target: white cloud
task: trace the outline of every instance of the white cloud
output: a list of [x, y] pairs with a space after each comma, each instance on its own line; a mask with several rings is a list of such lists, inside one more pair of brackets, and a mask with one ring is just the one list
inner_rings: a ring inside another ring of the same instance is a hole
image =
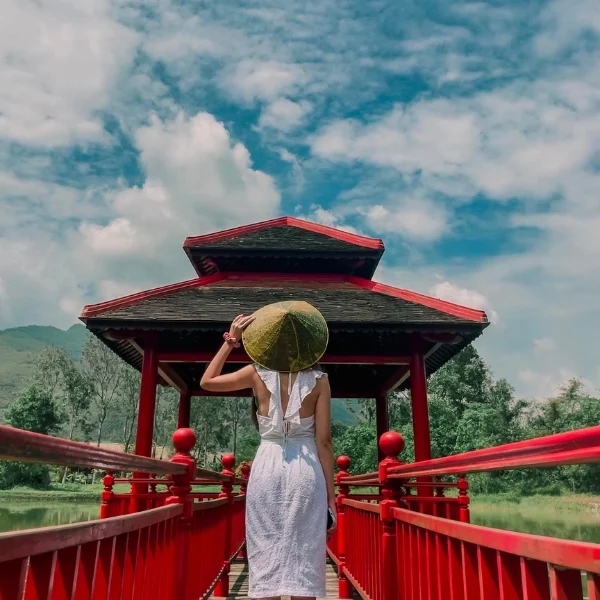
[[222, 83], [228, 90], [244, 101], [249, 102], [256, 100], [262, 100], [273, 101], [285, 94], [292, 92], [307, 79], [301, 65], [283, 63], [273, 60], [264, 61], [260, 60], [247, 59], [239, 62], [224, 75]]
[[0, 136], [17, 142], [50, 147], [65, 145], [74, 142], [106, 139], [106, 134], [97, 113], [110, 101], [111, 89], [119, 76], [132, 63], [138, 35], [111, 18], [111, 3], [107, 0], [92, 0], [83, 3], [72, 0], [63, 0], [34, 2], [30, 0], [5, 0], [0, 21]]
[[311, 104], [305, 101], [295, 102], [285, 98], [280, 98], [265, 107], [261, 113], [258, 125], [262, 128], [270, 128], [284, 132], [288, 132], [300, 126], [311, 109]]
[[[0, 316], [12, 319], [1, 323], [0, 328], [15, 323], [48, 323], [67, 325], [73, 322], [85, 303], [190, 277], [194, 274], [180, 246], [185, 237], [276, 216], [279, 210], [279, 194], [272, 178], [260, 171], [253, 169], [248, 151], [243, 145], [232, 140], [224, 126], [208, 113], [200, 113], [190, 118], [180, 115], [174, 120], [165, 122], [155, 118], [145, 127], [138, 130], [135, 137], [146, 177], [143, 187], [123, 188], [106, 194], [106, 212], [94, 218], [82, 217], [73, 223], [65, 217], [60, 232], [49, 232], [43, 220], [22, 223], [17, 233], [7, 231], [0, 233], [0, 280], [4, 283]], [[22, 184], [43, 190], [44, 183], [39, 181]]]
[[389, 207], [376, 204], [359, 209], [364, 215], [366, 222], [371, 229], [377, 233], [399, 234], [414, 241], [425, 242], [436, 240], [448, 231], [446, 210], [422, 198], [420, 199], [400, 199], [392, 203]]
[[546, 353], [547, 352], [552, 352], [557, 349], [557, 345], [553, 338], [549, 337], [542, 337], [544, 338], [534, 339], [534, 347], [536, 352]]
[[429, 293], [438, 298], [460, 305], [486, 311], [489, 321], [494, 324], [498, 323], [499, 319], [498, 313], [492, 308], [490, 302], [484, 295], [477, 291], [460, 287], [447, 281], [443, 281], [432, 287]]

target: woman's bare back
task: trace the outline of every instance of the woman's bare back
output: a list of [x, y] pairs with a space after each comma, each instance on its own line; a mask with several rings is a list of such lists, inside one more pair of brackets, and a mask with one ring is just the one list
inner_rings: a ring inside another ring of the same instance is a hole
[[[318, 379], [314, 388], [303, 400], [300, 410], [300, 418], [309, 418], [315, 415], [317, 402], [324, 385], [328, 385], [325, 378]], [[258, 408], [258, 414], [262, 416], [267, 416], [269, 411], [270, 398], [271, 394], [265, 384], [257, 374], [255, 378], [254, 392]], [[295, 384], [298, 373], [280, 373], [281, 388], [280, 393], [283, 413], [285, 414], [288, 406], [289, 398], [288, 390]]]

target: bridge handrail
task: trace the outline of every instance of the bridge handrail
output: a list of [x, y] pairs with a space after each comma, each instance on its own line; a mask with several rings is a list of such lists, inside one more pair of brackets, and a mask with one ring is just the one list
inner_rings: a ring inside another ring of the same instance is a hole
[[[129, 454], [121, 451], [104, 449], [84, 443], [0, 425], [0, 459], [42, 464], [49, 464], [79, 468], [92, 468], [115, 472], [121, 471], [134, 472], [145, 472], [157, 475], [184, 475], [187, 471], [186, 466], [179, 463]], [[196, 478], [212, 481], [231, 481], [231, 476], [202, 468], [195, 468]]]
[[49, 464], [81, 468], [95, 468], [110, 471], [135, 471], [166, 475], [177, 475], [186, 473], [186, 466], [176, 463], [128, 454], [124, 452], [100, 448], [83, 443], [0, 425], [0, 460], [10, 460], [42, 464]]
[[[476, 472], [555, 466], [574, 464], [587, 464], [600, 462], [600, 425], [587, 428], [520, 441], [421, 462], [391, 466], [387, 470], [387, 477], [398, 479], [406, 479], [419, 476], [454, 475]], [[379, 481], [379, 472], [373, 472], [343, 478], [346, 485], [370, 485]]]
[[435, 533], [500, 552], [505, 552], [529, 559], [556, 565], [561, 567], [594, 573], [600, 573], [600, 545], [591, 543], [556, 538], [497, 529], [449, 520], [400, 508], [394, 508], [391, 513], [394, 519]]
[[127, 533], [150, 526], [181, 515], [183, 511], [183, 505], [170, 505], [129, 515], [65, 525], [13, 531], [0, 533], [0, 563], [36, 555], [93, 542]]

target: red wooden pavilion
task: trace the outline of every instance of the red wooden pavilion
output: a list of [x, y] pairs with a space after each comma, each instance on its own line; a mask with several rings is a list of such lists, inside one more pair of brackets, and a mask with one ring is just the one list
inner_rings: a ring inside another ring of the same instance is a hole
[[[197, 274], [197, 278], [85, 307], [81, 317], [87, 328], [142, 374], [135, 454], [150, 456], [157, 383], [172, 386], [180, 392], [179, 428], [189, 426], [191, 397], [211, 395], [198, 386], [204, 369], [221, 342], [223, 332], [238, 313], [250, 314], [267, 303], [291, 299], [307, 300], [322, 312], [330, 327], [330, 345], [322, 361], [329, 375], [334, 398], [375, 398], [378, 435], [388, 431], [387, 395], [394, 390], [411, 388], [416, 461], [431, 458], [426, 386], [426, 378], [478, 336], [489, 323], [483, 312], [371, 280], [385, 250], [382, 241], [290, 217], [285, 217], [186, 239], [183, 247]], [[250, 360], [242, 351], [232, 354], [227, 368], [236, 368]]]

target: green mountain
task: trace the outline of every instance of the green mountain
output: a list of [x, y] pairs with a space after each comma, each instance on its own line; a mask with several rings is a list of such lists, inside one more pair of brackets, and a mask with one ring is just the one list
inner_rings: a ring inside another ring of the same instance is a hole
[[0, 331], [0, 410], [4, 408], [12, 399], [16, 397], [24, 385], [33, 367], [36, 358], [46, 347], [55, 346], [63, 347], [73, 359], [79, 360], [87, 334], [86, 328], [82, 325], [76, 324], [66, 331], [50, 326], [25, 326]]

